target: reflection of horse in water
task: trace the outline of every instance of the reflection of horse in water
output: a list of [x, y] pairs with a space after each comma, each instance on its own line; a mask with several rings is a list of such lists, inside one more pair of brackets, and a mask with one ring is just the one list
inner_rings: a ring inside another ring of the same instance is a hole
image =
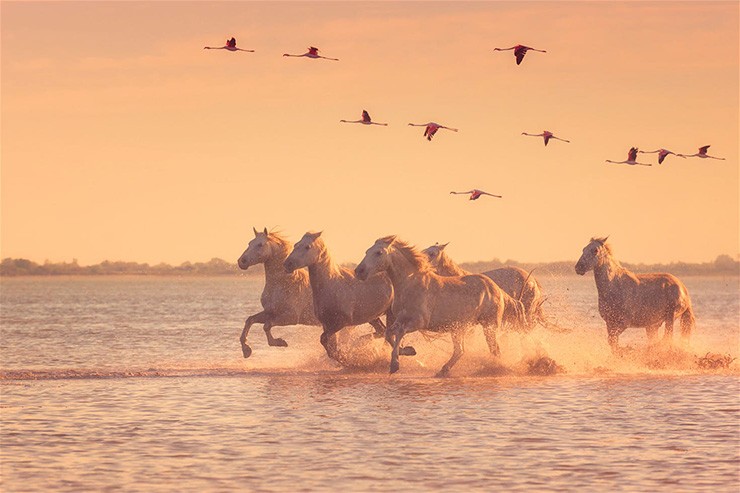
[[664, 273], [644, 274], [635, 274], [623, 267], [613, 256], [611, 248], [606, 242], [607, 238], [592, 238], [583, 250], [582, 254], [575, 267], [576, 274], [582, 275], [593, 269], [598, 295], [598, 305], [600, 314], [606, 323], [609, 343], [613, 351], [617, 351], [619, 335], [628, 327], [644, 327], [650, 343], [656, 340], [660, 326], [665, 323], [664, 341], [668, 342], [672, 340], [674, 320], [680, 317], [682, 339], [687, 343], [695, 323], [695, 320], [688, 291], [682, 282], [673, 275]]
[[[337, 265], [333, 262], [319, 233], [306, 233], [300, 241], [295, 244], [291, 253], [284, 261], [284, 267], [289, 273], [303, 267], [308, 267], [309, 280], [313, 295], [314, 312], [323, 327], [321, 342], [329, 357], [345, 365], [346, 363], [338, 350], [335, 335], [338, 331], [346, 327], [369, 323], [375, 330], [376, 337], [385, 336], [386, 327], [380, 319], [381, 315], [386, 314], [386, 321], [392, 321], [391, 306], [393, 295], [393, 288], [387, 276], [380, 274], [364, 282], [357, 279], [352, 271]], [[404, 354], [416, 354], [412, 347], [406, 347]]]
[[[386, 272], [392, 283], [394, 292], [393, 310], [396, 320], [388, 329], [389, 336], [393, 338], [390, 372], [394, 373], [400, 368], [398, 359], [400, 343], [405, 334], [419, 330], [426, 330], [451, 333], [454, 350], [452, 356], [439, 372], [439, 376], [445, 376], [463, 354], [463, 341], [465, 333], [471, 325], [481, 324], [491, 353], [499, 357], [500, 351], [496, 338], [496, 329], [501, 326], [504, 310], [504, 292], [488, 277], [478, 274], [459, 276], [441, 276], [436, 274], [424, 254], [394, 236], [389, 236], [376, 241], [354, 271], [360, 279], [369, 279], [381, 272]], [[525, 323], [523, 310], [521, 310], [521, 323]]]
[[287, 257], [291, 242], [275, 233], [268, 233], [266, 227], [262, 233], [253, 228], [255, 236], [249, 243], [248, 247], [238, 260], [238, 266], [243, 270], [247, 270], [250, 266], [263, 263], [265, 272], [265, 285], [261, 297], [262, 311], [247, 318], [240, 340], [244, 357], [250, 357], [252, 350], [246, 341], [251, 326], [255, 323], [262, 323], [269, 345], [283, 347], [287, 346], [287, 342], [281, 338], [274, 338], [271, 333], [271, 328], [275, 326], [298, 325], [320, 325], [313, 312], [312, 294], [307, 271], [297, 270], [288, 274], [282, 264]]
[[[542, 305], [544, 301], [539, 283], [532, 275], [519, 267], [504, 267], [481, 273], [491, 278], [512, 300], [506, 304], [511, 305], [511, 301], [520, 300], [527, 315], [528, 327], [532, 328], [536, 323], [540, 323], [547, 328], [556, 328], [546, 320], [542, 311]], [[444, 276], [458, 276], [472, 274], [458, 265], [448, 256], [444, 250], [447, 245], [438, 243], [423, 250], [437, 274]], [[507, 306], [507, 311], [512, 311]]]

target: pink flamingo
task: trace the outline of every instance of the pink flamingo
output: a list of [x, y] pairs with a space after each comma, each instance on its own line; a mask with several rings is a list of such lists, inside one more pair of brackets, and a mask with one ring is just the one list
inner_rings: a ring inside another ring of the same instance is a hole
[[477, 189], [473, 189], [469, 191], [461, 192], [451, 191], [450, 194], [470, 194], [469, 200], [476, 200], [482, 196], [482, 195], [486, 195], [498, 198], [502, 198], [502, 196], [493, 194]]
[[409, 123], [408, 126], [419, 126], [426, 127], [424, 134], [428, 141], [431, 141], [433, 137], [440, 128], [450, 130], [458, 133], [458, 129], [447, 127], [433, 122], [429, 122], [424, 124], [419, 124]]
[[636, 162], [637, 153], [639, 148], [633, 147], [628, 151], [628, 159], [624, 161], [619, 162], [610, 160], [606, 160], [606, 162], [618, 164], [640, 165], [645, 166], [652, 166], [652, 164], [649, 164]]
[[510, 48], [494, 48], [494, 51], [503, 51], [514, 50], [514, 54], [516, 58], [516, 64], [519, 65], [522, 61], [525, 55], [529, 50], [541, 52], [546, 53], [546, 50], [542, 50], [536, 49], [522, 45], [516, 45]]
[[226, 45], [219, 47], [211, 47], [207, 46], [203, 49], [223, 49], [234, 52], [236, 51], [253, 52], [255, 51], [253, 50], [242, 49], [236, 47], [236, 40], [233, 36], [231, 39], [226, 40]]
[[289, 57], [306, 57], [314, 59], [319, 59], [319, 58], [328, 60], [339, 61], [339, 59], [322, 56], [318, 54], [319, 49], [315, 47], [309, 47], [307, 52], [301, 55], [285, 54], [282, 56]]
[[705, 145], [707, 146], [700, 147], [698, 153], [691, 155], [686, 155], [678, 154], [679, 156], [684, 157], [691, 157], [708, 158], [720, 160], [725, 160], [725, 158], [716, 157], [708, 155], [707, 151], [710, 146], [711, 145]]
[[376, 125], [387, 126], [387, 123], [377, 123], [372, 121], [369, 114], [366, 110], [362, 110], [362, 120], [351, 121], [345, 120], [340, 120], [340, 122], [349, 123], [358, 123], [366, 125]]
[[669, 155], [674, 155], [679, 156], [684, 158], [687, 157], [680, 154], [677, 154], [673, 152], [666, 149], [660, 149], [652, 151], [637, 151], [640, 153], [658, 153], [658, 164], [662, 164], [665, 158]]
[[522, 135], [538, 137], [543, 137], [544, 139], [544, 144], [546, 147], [548, 143], [551, 138], [554, 139], [563, 141], [567, 143], [570, 143], [570, 141], [555, 136], [550, 132], [546, 130], [541, 134], [530, 134], [522, 131]]

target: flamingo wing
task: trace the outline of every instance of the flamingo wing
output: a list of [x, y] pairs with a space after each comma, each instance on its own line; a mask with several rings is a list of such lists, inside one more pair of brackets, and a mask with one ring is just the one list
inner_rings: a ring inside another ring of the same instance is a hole
[[527, 51], [527, 48], [523, 46], [519, 45], [515, 48], [514, 53], [516, 58], [516, 62], [518, 66], [522, 61]]
[[314, 47], [310, 47], [308, 48], [309, 54], [314, 55], [318, 55], [318, 48]]
[[631, 147], [628, 153], [628, 161], [635, 161], [637, 156], [638, 149], [634, 147]]
[[232, 47], [236, 47], [236, 40], [233, 36], [227, 43], [228, 46], [234, 48]]
[[707, 146], [700, 147], [699, 150], [699, 154], [706, 154], [710, 145], [705, 145]]
[[549, 141], [552, 136], [552, 134], [545, 133], [544, 138], [544, 145], [547, 146]]
[[362, 118], [363, 122], [368, 123], [372, 122], [371, 121], [371, 118], [369, 114], [366, 110], [363, 110], [362, 114]]

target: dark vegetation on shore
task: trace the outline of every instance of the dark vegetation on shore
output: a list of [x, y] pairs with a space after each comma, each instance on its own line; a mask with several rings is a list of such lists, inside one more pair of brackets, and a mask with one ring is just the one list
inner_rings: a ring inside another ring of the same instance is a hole
[[[77, 263], [76, 259], [68, 263], [54, 263], [46, 262], [41, 264], [25, 259], [5, 258], [0, 264], [0, 276], [54, 276], [67, 275], [80, 276], [103, 275], [143, 275], [156, 276], [163, 275], [186, 276], [225, 276], [232, 275], [263, 276], [263, 269], [261, 265], [252, 266], [247, 272], [239, 270], [235, 262], [229, 262], [215, 257], [207, 262], [187, 262], [174, 266], [165, 263], [153, 264], [117, 261], [105, 261], [96, 265], [82, 266]], [[650, 272], [667, 272], [677, 275], [710, 275], [735, 276], [740, 275], [740, 262], [727, 255], [719, 255], [713, 262], [697, 263], [676, 262], [668, 264], [637, 264], [622, 262], [623, 266], [637, 273]], [[550, 275], [575, 275], [574, 270], [575, 260], [569, 261], [534, 263], [523, 263], [511, 260], [504, 262], [497, 259], [486, 261], [462, 263], [461, 267], [473, 272], [482, 272], [505, 266], [517, 266], [527, 270], [536, 269], [537, 276]], [[355, 267], [351, 263], [346, 267]]]

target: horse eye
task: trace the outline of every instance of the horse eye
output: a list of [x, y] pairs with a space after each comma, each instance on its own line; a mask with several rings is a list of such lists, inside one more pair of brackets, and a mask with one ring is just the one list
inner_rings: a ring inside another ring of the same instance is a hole
[[382, 252], [381, 251], [377, 251], [376, 254], [376, 256], [378, 256], [382, 255]]
[[305, 248], [305, 250], [309, 250], [310, 249], [310, 245], [306, 245]]

